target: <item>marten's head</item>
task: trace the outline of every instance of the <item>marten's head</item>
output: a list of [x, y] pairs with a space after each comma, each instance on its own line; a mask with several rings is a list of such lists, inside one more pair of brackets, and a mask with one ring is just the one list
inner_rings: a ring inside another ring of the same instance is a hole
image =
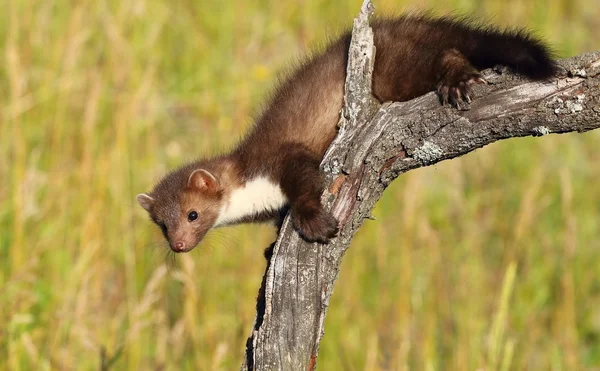
[[138, 203], [148, 212], [152, 221], [160, 227], [164, 236], [167, 240], [171, 249], [176, 252], [185, 252], [189, 251], [199, 244], [209, 230], [215, 225], [223, 202], [224, 192], [217, 179], [212, 173], [205, 169], [185, 167], [168, 175], [156, 185], [152, 192], [139, 194], [137, 198]]

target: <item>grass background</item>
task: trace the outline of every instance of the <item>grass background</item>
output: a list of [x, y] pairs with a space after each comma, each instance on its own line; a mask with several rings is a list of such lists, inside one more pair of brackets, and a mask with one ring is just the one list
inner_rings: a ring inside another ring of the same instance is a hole
[[[262, 251], [275, 236], [269, 226], [244, 226], [220, 230], [201, 248], [175, 258], [166, 254], [162, 236], [133, 199], [169, 170], [195, 157], [229, 148], [242, 134], [276, 79], [277, 72], [300, 54], [351, 23], [361, 1], [133, 0], [7, 0], [0, 13], [0, 370], [78, 370], [99, 368], [102, 351], [116, 370], [238, 369], [254, 318], [254, 301], [264, 267]], [[562, 370], [597, 369], [600, 362], [600, 169], [599, 132], [515, 140], [494, 144], [464, 157], [403, 175], [390, 188], [375, 210], [377, 221], [369, 221], [360, 232], [346, 256], [326, 323], [319, 364], [321, 370]], [[413, 9], [432, 9], [438, 13], [476, 14], [496, 24], [531, 27], [555, 46], [561, 57], [600, 49], [600, 3], [596, 0], [405, 0], [375, 0], [378, 15]]]

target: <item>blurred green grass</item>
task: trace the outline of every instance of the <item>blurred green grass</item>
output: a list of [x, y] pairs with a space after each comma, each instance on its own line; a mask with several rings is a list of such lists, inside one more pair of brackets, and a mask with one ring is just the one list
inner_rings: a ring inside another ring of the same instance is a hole
[[[220, 230], [200, 249], [172, 261], [165, 253], [161, 235], [134, 201], [135, 194], [149, 189], [160, 176], [185, 161], [231, 147], [242, 134], [281, 70], [299, 55], [349, 25], [361, 2], [299, 1], [122, 1], [9, 0], [0, 15], [0, 368], [5, 370], [98, 369], [103, 348], [116, 369], [238, 369], [254, 318], [254, 301], [264, 267], [262, 252], [275, 235], [268, 226], [245, 226]], [[377, 220], [366, 223], [346, 256], [328, 317], [318, 366], [324, 370], [507, 370], [512, 369], [557, 370], [591, 369], [600, 365], [600, 233], [598, 229], [600, 203], [599, 132], [499, 142], [464, 157], [403, 175], [390, 188], [375, 210]], [[496, 0], [408, 1], [376, 0], [377, 15], [419, 9], [479, 15], [497, 24], [532, 27], [554, 45], [562, 58], [600, 48], [600, 3], [580, 0]]]

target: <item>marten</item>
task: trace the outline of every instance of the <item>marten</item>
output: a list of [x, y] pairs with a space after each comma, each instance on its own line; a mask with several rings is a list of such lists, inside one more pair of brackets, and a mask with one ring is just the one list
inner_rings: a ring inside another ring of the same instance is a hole
[[[324, 178], [319, 167], [325, 152], [336, 135], [343, 97], [351, 33], [347, 31], [321, 52], [302, 62], [274, 92], [270, 101], [243, 140], [229, 153], [191, 162], [169, 173], [148, 193], [138, 194], [137, 200], [161, 230], [174, 252], [187, 252], [194, 248], [211, 228], [250, 222], [278, 220], [289, 210], [294, 228], [306, 241], [326, 243], [338, 233], [338, 221], [321, 206], [320, 199], [324, 186]], [[372, 21], [376, 51], [372, 83], [372, 94], [380, 101], [406, 101], [432, 91], [437, 91], [442, 104], [449, 103], [455, 105], [470, 101], [469, 92], [472, 85], [486, 82], [478, 70], [502, 65], [533, 80], [545, 80], [557, 75], [558, 68], [547, 45], [523, 30], [501, 30], [447, 17], [439, 18], [420, 15]]]

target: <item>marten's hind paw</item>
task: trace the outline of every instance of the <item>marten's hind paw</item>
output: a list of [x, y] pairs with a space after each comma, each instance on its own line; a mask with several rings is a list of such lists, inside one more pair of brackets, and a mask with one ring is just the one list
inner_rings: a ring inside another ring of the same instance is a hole
[[455, 76], [452, 78], [443, 80], [438, 84], [437, 91], [440, 97], [442, 104], [445, 105], [449, 103], [460, 110], [465, 103], [471, 103], [471, 99], [470, 94], [472, 85], [479, 83], [487, 84], [487, 82], [478, 72], [471, 72], [459, 76]]
[[468, 106], [471, 101], [470, 94], [471, 86], [476, 83], [487, 83], [478, 71], [474, 68], [470, 62], [458, 49], [453, 48], [444, 51], [440, 56], [439, 63], [437, 91], [443, 105], [450, 103], [457, 108], [462, 109], [462, 106]]
[[292, 221], [295, 228], [301, 236], [301, 237], [310, 242], [328, 243], [330, 239], [336, 236], [338, 232], [338, 223], [334, 216], [324, 210], [319, 204], [319, 208], [306, 208], [302, 210], [292, 212]]

